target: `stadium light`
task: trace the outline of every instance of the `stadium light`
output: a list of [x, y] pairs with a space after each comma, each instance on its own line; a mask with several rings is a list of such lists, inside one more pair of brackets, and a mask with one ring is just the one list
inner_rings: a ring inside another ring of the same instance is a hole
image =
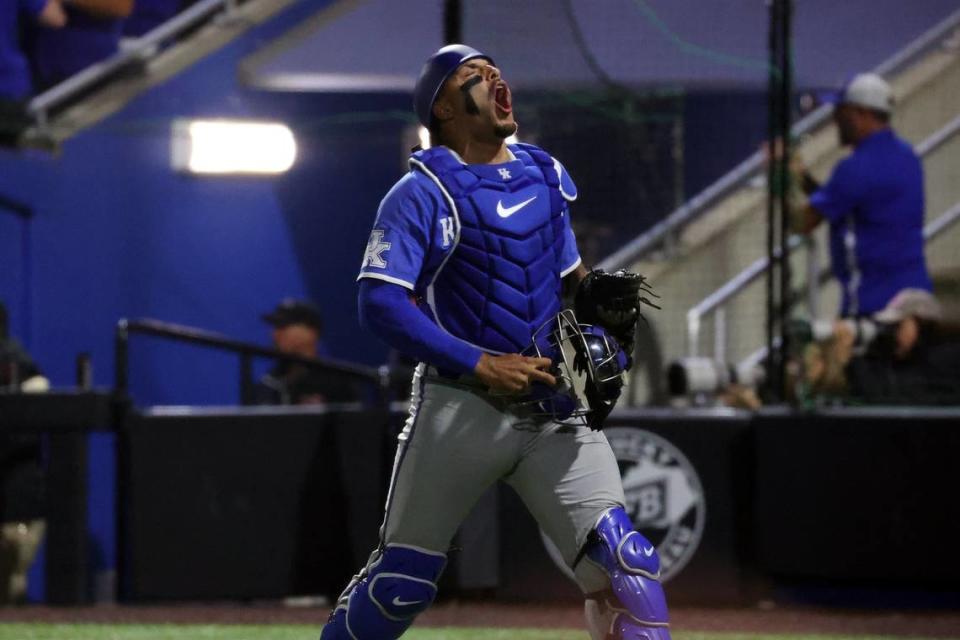
[[297, 148], [295, 139], [290, 128], [281, 123], [228, 120], [192, 120], [180, 119], [173, 122], [171, 163], [174, 170], [197, 174], [214, 174], [218, 175], [245, 174], [273, 175], [283, 173], [291, 168], [296, 158]]

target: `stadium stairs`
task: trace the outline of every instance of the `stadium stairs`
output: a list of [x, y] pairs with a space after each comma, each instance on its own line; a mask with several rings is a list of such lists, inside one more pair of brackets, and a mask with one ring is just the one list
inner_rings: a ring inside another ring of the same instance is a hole
[[[64, 141], [122, 109], [133, 99], [222, 48], [294, 4], [298, 0], [248, 0], [230, 3], [207, 0], [198, 3], [141, 38], [141, 42], [133, 42], [112, 57], [97, 64], [33, 99], [30, 106], [37, 123], [22, 135], [21, 147], [55, 148]], [[170, 29], [171, 25], [188, 12], [195, 12], [198, 18], [182, 28]], [[160, 44], [149, 46], [143, 42], [166, 30], [168, 35], [156, 38]], [[76, 83], [81, 74], [88, 82]]]
[[[649, 315], [660, 338], [665, 363], [688, 354], [686, 312], [756, 260], [766, 256], [766, 188], [764, 176], [758, 176], [736, 188], [676, 233], [668, 251], [649, 255], [631, 266], [649, 277], [656, 290], [662, 294], [663, 310]], [[893, 125], [900, 135], [916, 146], [960, 115], [960, 28], [955, 28], [932, 49], [888, 77], [898, 100]], [[726, 360], [735, 364], [766, 343], [766, 279], [760, 276], [726, 304]], [[930, 222], [960, 201], [960, 135], [955, 134], [924, 158], [927, 204], [925, 221]], [[955, 225], [928, 244], [926, 256], [940, 296], [960, 295], [957, 253], [960, 249], [960, 225]], [[824, 181], [837, 161], [847, 152], [839, 148], [835, 126], [828, 120], [799, 140], [799, 153], [816, 178]], [[836, 315], [840, 291], [832, 282], [821, 289], [816, 317], [831, 317]], [[794, 288], [806, 287], [808, 251], [797, 250], [791, 258]], [[713, 354], [714, 317], [708, 314], [703, 320], [697, 352], [700, 356]], [[815, 236], [820, 269], [827, 269], [826, 229], [820, 228]], [[956, 309], [956, 302], [947, 298], [948, 307]], [[809, 314], [809, 308], [797, 312]]]

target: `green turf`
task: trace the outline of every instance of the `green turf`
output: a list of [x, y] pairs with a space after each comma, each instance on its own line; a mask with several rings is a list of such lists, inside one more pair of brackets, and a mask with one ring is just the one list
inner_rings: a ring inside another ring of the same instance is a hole
[[[309, 640], [318, 640], [319, 626], [263, 625], [226, 626], [222, 625], [107, 625], [82, 624], [0, 624], [0, 640]], [[431, 628], [412, 630], [404, 636], [404, 640], [589, 640], [585, 631], [568, 630]], [[891, 636], [866, 636], [724, 633], [686, 632], [680, 631], [673, 634], [675, 640], [905, 640]]]
[[[318, 640], [320, 626], [256, 625], [233, 626], [213, 625], [92, 625], [0, 624], [0, 640], [249, 640]], [[559, 630], [540, 631], [536, 630], [509, 630], [441, 628], [410, 630], [403, 640], [589, 640], [585, 632]]]

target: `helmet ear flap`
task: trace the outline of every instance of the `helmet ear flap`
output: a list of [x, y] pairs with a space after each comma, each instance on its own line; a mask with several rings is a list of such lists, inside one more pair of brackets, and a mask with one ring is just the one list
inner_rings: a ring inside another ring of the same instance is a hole
[[445, 98], [438, 97], [432, 108], [433, 122], [442, 122], [451, 118], [453, 114], [453, 110]]

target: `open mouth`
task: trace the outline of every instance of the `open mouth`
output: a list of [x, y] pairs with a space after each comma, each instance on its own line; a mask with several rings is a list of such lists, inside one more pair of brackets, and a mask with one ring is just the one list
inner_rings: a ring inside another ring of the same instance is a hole
[[510, 91], [505, 82], [498, 82], [494, 91], [494, 103], [499, 111], [504, 114], [508, 114], [512, 112], [512, 99]]

